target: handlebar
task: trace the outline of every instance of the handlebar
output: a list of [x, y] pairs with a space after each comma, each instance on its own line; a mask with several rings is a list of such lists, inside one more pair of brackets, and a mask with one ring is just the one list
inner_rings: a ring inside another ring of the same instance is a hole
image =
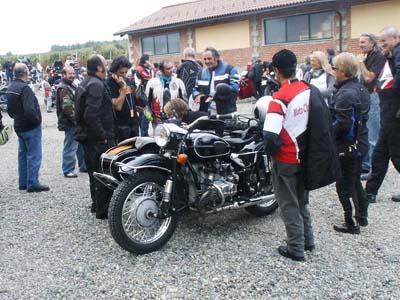
[[228, 120], [237, 119], [237, 114], [235, 113], [231, 113], [229, 114], [223, 114], [209, 115], [209, 119], [212, 120]]

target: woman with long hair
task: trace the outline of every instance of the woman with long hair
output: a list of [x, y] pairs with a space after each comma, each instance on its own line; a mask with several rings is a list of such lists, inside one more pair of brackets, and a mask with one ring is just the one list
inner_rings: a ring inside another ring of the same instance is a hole
[[324, 52], [318, 51], [314, 51], [311, 55], [311, 70], [305, 74], [304, 79], [308, 83], [312, 84], [318, 88], [325, 100], [328, 105], [332, 97], [334, 87], [335, 79], [332, 69], [331, 65], [330, 65], [327, 57]]

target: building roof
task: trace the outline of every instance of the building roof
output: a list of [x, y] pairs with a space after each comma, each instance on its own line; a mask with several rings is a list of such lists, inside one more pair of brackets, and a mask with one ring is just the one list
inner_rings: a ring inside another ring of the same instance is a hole
[[312, 0], [198, 0], [164, 7], [152, 14], [115, 33], [115, 35], [122, 35], [148, 31], [191, 23], [200, 23], [214, 19], [246, 14], [260, 11], [301, 5], [313, 2], [330, 2], [332, 1]]

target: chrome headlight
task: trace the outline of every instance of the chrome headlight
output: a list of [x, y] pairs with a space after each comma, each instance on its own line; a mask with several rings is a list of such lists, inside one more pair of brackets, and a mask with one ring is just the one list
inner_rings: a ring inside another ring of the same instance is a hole
[[155, 128], [154, 135], [154, 139], [156, 143], [159, 147], [165, 147], [168, 143], [170, 139], [170, 131], [166, 125], [160, 124]]

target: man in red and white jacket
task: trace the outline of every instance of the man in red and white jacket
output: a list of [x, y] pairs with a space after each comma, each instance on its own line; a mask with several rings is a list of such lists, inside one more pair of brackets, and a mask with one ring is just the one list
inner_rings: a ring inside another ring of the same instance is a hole
[[306, 143], [305, 137], [309, 118], [310, 87], [305, 83], [296, 79], [295, 75], [297, 62], [295, 54], [289, 50], [284, 49], [276, 53], [273, 57], [272, 63], [274, 71], [281, 86], [278, 92], [274, 93], [269, 104], [264, 124], [264, 135], [267, 154], [272, 156], [273, 160], [272, 180], [275, 194], [281, 210], [281, 215], [286, 227], [287, 239], [287, 245], [278, 247], [279, 254], [297, 261], [304, 261], [304, 250], [312, 251], [315, 247], [310, 213], [308, 207], [308, 194], [304, 188], [304, 181], [301, 173], [300, 158], [302, 153], [305, 149]]

